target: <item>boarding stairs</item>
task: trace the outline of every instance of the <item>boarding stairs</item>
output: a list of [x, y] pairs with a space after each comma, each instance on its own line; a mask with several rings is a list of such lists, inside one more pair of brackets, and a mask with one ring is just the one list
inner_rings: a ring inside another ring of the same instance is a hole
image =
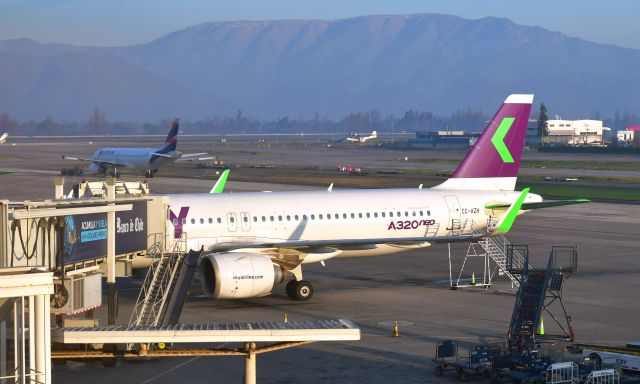
[[[528, 252], [525, 247], [522, 251], [526, 256], [521, 268], [512, 266], [508, 256], [506, 268], [520, 281], [508, 334], [509, 346], [511, 351], [521, 353], [528, 349], [535, 349], [535, 338], [560, 338], [573, 341], [573, 334], [570, 319], [562, 302], [562, 287], [567, 278], [577, 270], [577, 251], [575, 247], [552, 247], [546, 269], [533, 269], [528, 262]], [[563, 331], [563, 336], [554, 336], [543, 332], [538, 333], [543, 309]], [[559, 302], [565, 318], [565, 326], [561, 322], [559, 317], [553, 314], [550, 307], [555, 301]]]
[[170, 252], [164, 252], [162, 247], [157, 247], [156, 252], [150, 255], [154, 260], [149, 269], [141, 289], [129, 323], [130, 326], [154, 326], [161, 325], [167, 302], [170, 300], [170, 294], [174, 286], [186, 253], [186, 237], [175, 242]]
[[[463, 264], [462, 270], [469, 257], [484, 257], [488, 260], [485, 262], [486, 276], [483, 277], [484, 283], [479, 285], [490, 286], [496, 270], [490, 270], [489, 265], [489, 260], [493, 262], [498, 270], [502, 271], [512, 282], [513, 286], [517, 288], [520, 284], [517, 272], [524, 267], [526, 258], [525, 251], [521, 247], [512, 245], [508, 239], [503, 235], [488, 235], [495, 230], [497, 224], [497, 220], [491, 219], [487, 221], [487, 228], [479, 228], [472, 220], [471, 225], [472, 235], [480, 240], [470, 243]], [[462, 275], [461, 269], [459, 280]]]

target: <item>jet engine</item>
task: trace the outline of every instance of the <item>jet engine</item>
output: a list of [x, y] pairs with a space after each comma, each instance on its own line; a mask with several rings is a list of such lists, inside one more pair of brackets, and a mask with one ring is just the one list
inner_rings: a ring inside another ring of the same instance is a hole
[[102, 173], [102, 171], [101, 166], [95, 163], [91, 163], [88, 167], [88, 170], [90, 174], [94, 174], [94, 175]]
[[288, 272], [281, 267], [273, 264], [269, 257], [248, 253], [238, 253], [230, 252], [224, 253], [209, 254], [202, 259], [200, 265], [200, 277], [202, 288], [205, 294], [216, 299], [237, 299], [263, 296], [269, 294], [275, 285], [283, 282]]

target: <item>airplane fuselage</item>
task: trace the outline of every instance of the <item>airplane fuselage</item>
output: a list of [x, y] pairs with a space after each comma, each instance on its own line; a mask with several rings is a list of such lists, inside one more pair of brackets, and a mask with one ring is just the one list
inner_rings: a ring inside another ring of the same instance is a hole
[[127, 168], [132, 169], [137, 169], [145, 171], [149, 169], [156, 169], [159, 167], [172, 162], [180, 158], [180, 152], [174, 151], [166, 153], [172, 157], [160, 156], [153, 154], [158, 150], [154, 148], [100, 148], [93, 154], [92, 160], [122, 164]]
[[[485, 209], [485, 205], [497, 201], [514, 202], [518, 197], [520, 192], [506, 191], [471, 191], [432, 189], [375, 189], [367, 190], [268, 192], [252, 192], [233, 194], [191, 194], [169, 195], [169, 202], [173, 220], [168, 223], [175, 240], [183, 234], [188, 240], [188, 247], [195, 249], [215, 250], [217, 246], [232, 244], [238, 245], [271, 242], [275, 243], [298, 240], [310, 241], [319, 240], [327, 241], [346, 239], [398, 239], [414, 237], [435, 237], [468, 234], [478, 230], [486, 230], [489, 219], [499, 217], [503, 212]], [[340, 250], [339, 256], [367, 256], [393, 253], [417, 247], [428, 246], [428, 242], [410, 245], [392, 244], [372, 244]], [[320, 261], [318, 257], [306, 257], [303, 263]], [[538, 195], [529, 194], [527, 201], [541, 200]]]

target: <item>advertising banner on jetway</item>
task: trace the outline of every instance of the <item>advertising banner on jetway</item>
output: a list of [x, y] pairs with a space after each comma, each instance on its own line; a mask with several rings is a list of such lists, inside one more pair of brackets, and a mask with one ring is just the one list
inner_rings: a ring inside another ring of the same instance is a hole
[[[68, 264], [105, 257], [107, 253], [107, 213], [89, 214], [64, 216], [65, 224], [63, 250], [63, 264]], [[134, 252], [146, 249], [147, 243], [147, 202], [134, 202], [131, 211], [116, 212], [115, 239], [116, 255]]]

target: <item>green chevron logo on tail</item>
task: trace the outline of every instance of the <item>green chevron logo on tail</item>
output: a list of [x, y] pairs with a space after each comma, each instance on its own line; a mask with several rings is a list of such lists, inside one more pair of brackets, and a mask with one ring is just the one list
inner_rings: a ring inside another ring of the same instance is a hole
[[504, 139], [516, 119], [512, 117], [505, 117], [502, 121], [492, 137], [491, 141], [494, 146], [499, 154], [501, 158], [504, 163], [513, 163], [514, 160], [508, 148], [504, 142]]

